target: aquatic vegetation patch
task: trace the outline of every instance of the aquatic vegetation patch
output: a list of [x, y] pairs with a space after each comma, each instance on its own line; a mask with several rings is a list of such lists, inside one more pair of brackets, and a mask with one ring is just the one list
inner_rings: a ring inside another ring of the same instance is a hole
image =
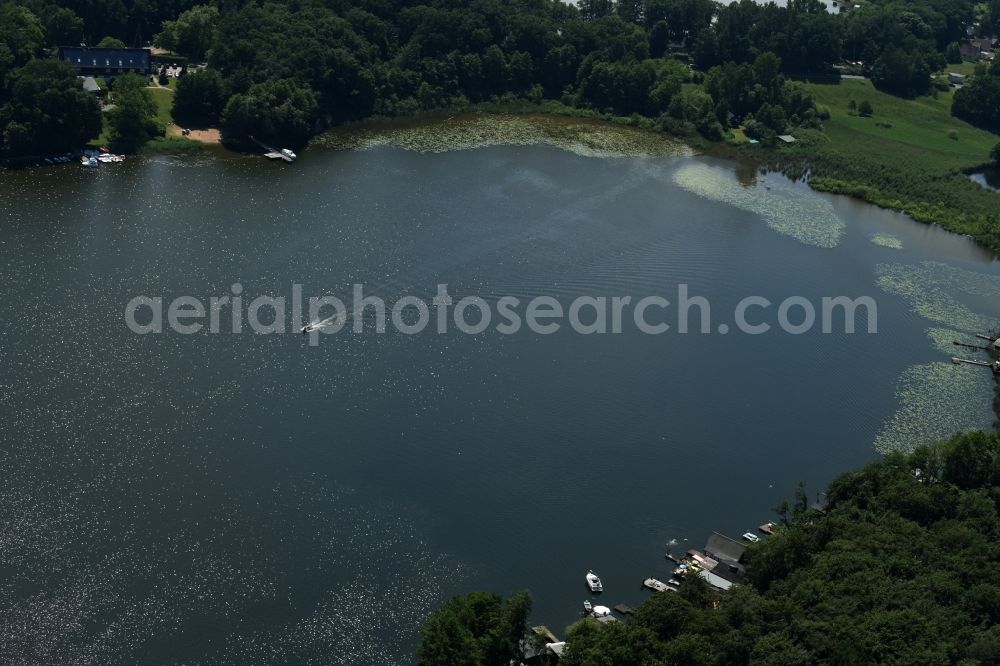
[[902, 242], [897, 238], [889, 234], [881, 233], [877, 233], [872, 237], [871, 242], [877, 245], [893, 249], [902, 249]]
[[829, 202], [811, 191], [798, 187], [783, 178], [764, 178], [749, 186], [743, 186], [726, 170], [698, 163], [691, 163], [682, 166], [674, 172], [673, 180], [684, 189], [704, 198], [725, 203], [735, 207], [761, 216], [772, 229], [796, 239], [804, 244], [826, 248], [837, 246], [843, 234], [845, 224], [838, 216]]
[[893, 451], [907, 452], [919, 445], [952, 436], [957, 432], [988, 429], [991, 422], [989, 408], [993, 383], [987, 380], [990, 373], [979, 367], [955, 365], [944, 361], [910, 367], [902, 374], [897, 384], [898, 409], [884, 424], [874, 440], [875, 449], [883, 454]]
[[677, 156], [693, 154], [690, 148], [669, 136], [635, 128], [594, 121], [544, 115], [477, 114], [453, 117], [446, 120], [425, 120], [414, 123], [367, 124], [329, 132], [315, 140], [317, 144], [341, 150], [363, 150], [383, 146], [394, 146], [418, 152], [437, 153], [502, 145], [550, 145], [579, 155], [597, 157], [614, 157]]
[[936, 348], [943, 353], [949, 356], [954, 356], [960, 348], [954, 345], [954, 341], [965, 342], [972, 344], [976, 344], [975, 340], [970, 338], [968, 334], [954, 329], [946, 328], [929, 328], [926, 332]]
[[904, 264], [881, 264], [876, 267], [877, 283], [883, 289], [908, 301], [915, 312], [932, 321], [967, 332], [979, 332], [988, 330], [998, 324], [995, 318], [978, 313], [959, 301], [955, 294], [965, 293], [971, 296], [1000, 299], [1000, 277], [961, 269], [939, 262], [924, 262], [916, 265]]

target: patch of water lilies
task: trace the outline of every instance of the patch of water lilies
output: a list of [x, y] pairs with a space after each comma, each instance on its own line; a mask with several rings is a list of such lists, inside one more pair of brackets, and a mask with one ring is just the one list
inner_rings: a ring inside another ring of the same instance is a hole
[[606, 157], [678, 156], [692, 154], [691, 149], [669, 136], [631, 127], [596, 121], [548, 115], [475, 114], [458, 116], [446, 119], [359, 125], [330, 132], [317, 139], [317, 143], [332, 148], [362, 150], [389, 145], [419, 152], [434, 153], [481, 148], [499, 145], [551, 145], [583, 156]]
[[950, 357], [956, 354], [956, 347], [953, 342], [967, 340], [971, 344], [975, 344], [975, 340], [971, 339], [968, 334], [949, 328], [929, 328], [926, 332], [928, 336], [933, 343], [934, 347]]
[[897, 238], [889, 234], [881, 233], [876, 233], [871, 239], [873, 244], [892, 249], [902, 249], [903, 246], [901, 241]]
[[918, 264], [881, 264], [876, 266], [877, 284], [887, 292], [901, 297], [908, 301], [915, 312], [932, 321], [959, 329], [966, 332], [983, 332], [996, 326], [996, 320], [976, 312], [957, 298], [959, 294], [983, 298], [1000, 298], [1000, 277], [961, 269], [939, 262], [925, 262]]
[[795, 239], [805, 244], [825, 248], [835, 247], [842, 237], [845, 225], [834, 210], [830, 202], [809, 190], [799, 187], [783, 178], [764, 178], [749, 186], [741, 185], [729, 170], [700, 163], [688, 163], [675, 170], [673, 178], [677, 184], [686, 190], [704, 198], [725, 203], [735, 207], [761, 216], [772, 229]]
[[916, 445], [946, 438], [962, 431], [989, 429], [991, 420], [988, 408], [992, 395], [992, 382], [987, 381], [982, 368], [970, 366], [956, 366], [946, 361], [909, 367], [898, 380], [896, 394], [900, 407], [883, 425], [873, 444], [879, 454], [894, 451], [911, 451]]

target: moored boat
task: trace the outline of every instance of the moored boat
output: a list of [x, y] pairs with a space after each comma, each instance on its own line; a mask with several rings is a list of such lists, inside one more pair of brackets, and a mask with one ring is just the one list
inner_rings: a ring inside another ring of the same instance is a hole
[[592, 592], [603, 592], [603, 585], [600, 579], [593, 571], [589, 571], [586, 577], [586, 581], [589, 588]]

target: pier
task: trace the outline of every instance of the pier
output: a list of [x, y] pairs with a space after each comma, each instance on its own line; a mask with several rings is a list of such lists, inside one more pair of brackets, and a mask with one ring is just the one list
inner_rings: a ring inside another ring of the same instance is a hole
[[965, 364], [990, 368], [994, 376], [1000, 376], [1000, 361], [995, 361], [991, 362], [978, 360], [958, 358], [959, 357], [952, 357], [952, 362], [955, 364]]
[[297, 157], [295, 153], [288, 149], [283, 149], [279, 150], [266, 144], [254, 137], [250, 136], [251, 140], [265, 151], [264, 157], [274, 160], [281, 160], [289, 163], [294, 162]]
[[[991, 330], [987, 333], [976, 333], [975, 337], [980, 340], [986, 341], [987, 345], [974, 344], [970, 344], [958, 341], [952, 341], [955, 346], [981, 351], [991, 352], [995, 353], [1000, 352], [1000, 333], [995, 330]], [[969, 359], [957, 357], [952, 357], [952, 363], [957, 364], [965, 364], [977, 366], [986, 367], [990, 369], [994, 377], [1000, 378], [1000, 361], [994, 360], [987, 361], [975, 359]]]
[[655, 578], [652, 577], [644, 579], [643, 586], [656, 592], [663, 592], [674, 589], [665, 583]]

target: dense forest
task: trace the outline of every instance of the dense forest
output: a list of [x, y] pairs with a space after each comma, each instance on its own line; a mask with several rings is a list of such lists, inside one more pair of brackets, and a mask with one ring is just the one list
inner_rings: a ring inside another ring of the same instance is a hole
[[[550, 0], [310, 0], [291, 2], [224, 0], [202, 5], [186, 0], [6, 0], [0, 7], [0, 116], [3, 153], [24, 154], [37, 138], [66, 149], [79, 148], [80, 136], [92, 136], [93, 103], [70, 92], [70, 72], [28, 64], [60, 44], [122, 43], [135, 46], [152, 42], [194, 62], [206, 60], [209, 68], [178, 83], [176, 116], [186, 123], [222, 123], [235, 138], [250, 133], [296, 145], [328, 125], [375, 115], [390, 116], [493, 100], [557, 100], [568, 107], [647, 117], [672, 132], [696, 132], [718, 139], [735, 123], [747, 123], [752, 133], [765, 141], [793, 126], [817, 126], [821, 115], [794, 76], [830, 72], [839, 61], [859, 63], [880, 88], [908, 97], [931, 90], [930, 73], [942, 69], [977, 18], [980, 32], [990, 35], [1000, 23], [1000, 0], [975, 4], [970, 0], [872, 0], [844, 15], [829, 13], [819, 0], [789, 0], [787, 8], [744, 0], [727, 5], [706, 0], [583, 0], [576, 6]], [[996, 82], [981, 79], [989, 95], [968, 93], [957, 106], [967, 120], [995, 128], [1000, 107], [992, 103]], [[61, 90], [57, 106], [41, 91]]]
[[[573, 666], [686, 664], [901, 664], [1000, 664], [1000, 434], [967, 433], [945, 442], [921, 447], [909, 455], [893, 454], [858, 471], [842, 475], [829, 486], [829, 505], [823, 514], [807, 507], [804, 490], [778, 512], [783, 517], [775, 534], [747, 549], [748, 583], [720, 593], [698, 577], [686, 577], [677, 593], [652, 594], [628, 621], [602, 625], [587, 618], [567, 628], [565, 653], [558, 663]], [[441, 666], [506, 664], [519, 657], [516, 644], [509, 639], [511, 618], [520, 618], [529, 601], [522, 592], [505, 605], [495, 596], [476, 593], [448, 601], [424, 626], [419, 653], [422, 664]]]

